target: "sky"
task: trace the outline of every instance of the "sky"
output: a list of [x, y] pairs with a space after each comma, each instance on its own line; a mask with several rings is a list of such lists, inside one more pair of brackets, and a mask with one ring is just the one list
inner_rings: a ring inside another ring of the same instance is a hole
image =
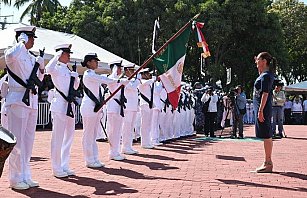
[[[19, 9], [15, 8], [12, 6], [3, 5], [3, 2], [1, 5], [0, 16], [13, 15], [14, 15], [13, 17], [9, 17], [7, 18], [7, 22], [17, 22], [18, 24], [21, 15], [27, 6], [29, 4], [27, 4]], [[59, 0], [62, 6], [69, 6], [69, 5], [72, 0]], [[25, 17], [25, 18], [22, 22], [26, 24], [30, 24], [26, 21], [29, 19]], [[1, 16], [0, 21], [3, 21], [3, 19]], [[14, 2], [16, 1], [12, 0], [12, 2]], [[31, 2], [31, 1], [32, 0], [28, 1]], [[11, 3], [13, 4], [15, 3]]]
[[[12, 6], [8, 6], [1, 4], [0, 16], [9, 15], [14, 15], [13, 17], [9, 17], [7, 18], [7, 22], [19, 22], [19, 19], [21, 15], [27, 6], [28, 5], [26, 5], [22, 7], [18, 10]], [[59, 0], [62, 6], [68, 6], [72, 0]], [[26, 24], [28, 24], [27, 20], [29, 19], [25, 17], [25, 18], [22, 22]], [[305, 3], [307, 6], [307, 0], [300, 0], [300, 1]], [[0, 21], [3, 21], [3, 18], [0, 18]], [[13, 1], [14, 3], [14, 0]]]

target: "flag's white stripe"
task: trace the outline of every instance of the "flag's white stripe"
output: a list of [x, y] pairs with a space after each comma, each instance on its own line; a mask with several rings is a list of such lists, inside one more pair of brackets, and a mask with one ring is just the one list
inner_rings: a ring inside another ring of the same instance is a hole
[[180, 86], [181, 82], [183, 69], [184, 62], [186, 55], [185, 55], [179, 59], [173, 67], [172, 67], [167, 71], [161, 75], [160, 74], [160, 78], [168, 94], [169, 93], [174, 91]]

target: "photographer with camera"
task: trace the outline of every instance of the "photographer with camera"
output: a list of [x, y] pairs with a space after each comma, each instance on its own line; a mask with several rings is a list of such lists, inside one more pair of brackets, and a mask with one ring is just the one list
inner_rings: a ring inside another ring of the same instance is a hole
[[217, 137], [214, 135], [215, 125], [215, 121], [217, 113], [217, 108], [218, 96], [213, 92], [213, 88], [211, 87], [209, 87], [205, 93], [203, 95], [201, 99], [202, 102], [204, 102], [203, 107], [203, 111], [205, 115], [205, 120], [204, 131], [206, 136], [208, 136], [210, 132], [210, 138], [211, 137]]
[[234, 93], [235, 91], [234, 110], [234, 116], [233, 131], [232, 138], [236, 138], [237, 136], [237, 129], [239, 129], [239, 134], [238, 138], [241, 139], [243, 138], [243, 116], [245, 115], [246, 111], [246, 101], [247, 103], [245, 92], [244, 94], [243, 89], [241, 85], [239, 85], [235, 88]]

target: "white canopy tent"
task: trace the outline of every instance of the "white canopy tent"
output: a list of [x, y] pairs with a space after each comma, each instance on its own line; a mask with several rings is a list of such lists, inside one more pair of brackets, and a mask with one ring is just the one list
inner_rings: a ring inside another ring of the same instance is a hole
[[298, 83], [286, 86], [285, 87], [285, 91], [291, 94], [307, 94], [307, 81], [303, 81], [303, 82]]
[[[98, 70], [99, 73], [108, 73], [110, 70], [108, 63], [119, 60], [123, 60], [123, 64], [127, 64], [132, 63], [102, 48], [76, 35], [51, 30], [37, 27], [35, 35], [38, 37], [35, 41], [34, 47], [30, 50], [36, 54], [38, 54], [39, 50], [45, 48], [45, 57], [46, 63], [52, 58], [55, 53], [54, 46], [61, 44], [66, 44], [64, 43], [72, 44], [72, 48], [73, 54], [71, 54], [71, 60], [70, 64], [72, 64], [76, 61], [79, 74], [83, 74], [84, 69], [80, 63], [83, 59], [84, 56], [88, 53], [97, 53], [100, 60]], [[5, 67], [4, 52], [9, 46], [12, 46], [15, 39], [15, 34], [14, 29], [21, 26], [26, 26], [22, 23], [9, 26], [4, 30], [0, 30], [0, 36], [1, 40], [0, 45], [0, 69], [3, 69]]]

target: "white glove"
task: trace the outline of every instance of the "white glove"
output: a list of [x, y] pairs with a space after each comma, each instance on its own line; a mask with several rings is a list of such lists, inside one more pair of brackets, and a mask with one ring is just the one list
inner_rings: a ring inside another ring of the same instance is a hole
[[152, 76], [152, 80], [155, 81], [156, 81], [156, 76]]
[[79, 75], [77, 72], [71, 71], [71, 77], [73, 77], [77, 78]]
[[139, 81], [142, 77], [142, 76], [139, 72], [137, 75], [137, 79], [139, 79]]
[[130, 81], [126, 79], [120, 79], [120, 83], [125, 86], [127, 85]]
[[60, 50], [56, 52], [56, 56], [59, 57], [62, 55], [63, 51], [61, 50]]
[[35, 61], [38, 63], [39, 63], [40, 67], [39, 65], [39, 69], [44, 69], [45, 68], [44, 59], [42, 57], [38, 56], [37, 56]]
[[27, 43], [28, 41], [28, 36], [24, 33], [22, 32], [17, 39], [18, 42], [22, 42]]

